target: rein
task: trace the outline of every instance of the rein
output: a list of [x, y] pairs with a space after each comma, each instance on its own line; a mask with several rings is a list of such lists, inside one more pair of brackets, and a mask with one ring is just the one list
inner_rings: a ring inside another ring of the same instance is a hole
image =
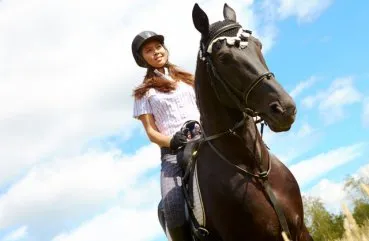
[[[246, 115], [244, 115], [244, 118], [240, 121], [235, 124], [232, 128], [225, 131], [210, 136], [206, 136], [206, 135], [201, 125], [200, 126], [202, 134], [203, 132], [203, 137], [192, 141], [193, 142], [198, 142], [201, 144], [207, 142], [214, 152], [223, 160], [230, 165], [235, 168], [239, 171], [246, 176], [248, 175], [257, 178], [262, 179], [266, 179], [268, 176], [271, 170], [272, 165], [271, 164], [271, 160], [272, 159], [268, 158], [268, 169], [267, 171], [263, 171], [256, 174], [253, 173], [234, 164], [221, 153], [211, 142], [211, 140], [214, 140], [226, 135], [232, 135], [238, 138], [242, 141], [242, 137], [239, 136], [236, 132], [236, 130], [244, 125], [247, 118], [250, 118]], [[261, 122], [261, 138], [262, 136], [265, 123], [260, 119], [256, 121], [255, 120], [255, 125], [260, 122]], [[191, 141], [188, 142], [190, 143], [192, 142]]]

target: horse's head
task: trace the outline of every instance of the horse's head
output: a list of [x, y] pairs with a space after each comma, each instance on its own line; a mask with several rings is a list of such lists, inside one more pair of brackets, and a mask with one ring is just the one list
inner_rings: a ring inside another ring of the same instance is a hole
[[202, 35], [200, 43], [199, 61], [205, 62], [208, 67], [212, 86], [215, 93], [221, 103], [228, 108], [238, 109], [247, 114], [256, 114], [263, 118], [267, 123], [272, 131], [279, 132], [289, 130], [295, 119], [296, 111], [296, 107], [294, 102], [290, 95], [286, 92], [276, 80], [273, 73], [269, 71], [261, 51], [262, 46], [260, 41], [251, 35], [251, 31], [243, 30], [242, 26], [236, 22], [236, 12], [225, 3], [223, 13], [225, 19], [209, 25], [209, 21], [205, 12], [195, 3], [192, 15], [194, 24], [196, 28]]

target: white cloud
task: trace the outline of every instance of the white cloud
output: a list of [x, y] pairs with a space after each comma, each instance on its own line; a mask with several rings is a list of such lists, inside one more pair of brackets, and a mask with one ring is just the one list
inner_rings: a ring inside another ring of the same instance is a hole
[[161, 198], [160, 181], [159, 175], [156, 175], [155, 178], [147, 181], [141, 182], [131, 186], [125, 190], [126, 195], [120, 200], [120, 206], [126, 208], [132, 208], [134, 209], [138, 207], [145, 206], [153, 204], [158, 204]]
[[369, 164], [363, 166], [356, 172], [358, 173], [354, 174], [353, 175], [354, 178], [358, 178], [362, 177], [367, 180], [369, 180]]
[[310, 22], [318, 18], [333, 2], [333, 0], [320, 0], [322, 1], [314, 0], [309, 1], [297, 0], [264, 0], [262, 3], [263, 9], [266, 13], [266, 18], [270, 21], [278, 19], [279, 20], [283, 20], [289, 17], [296, 17], [299, 22]]
[[290, 166], [290, 169], [296, 178], [300, 186], [303, 186], [307, 184], [332, 170], [350, 162], [361, 156], [367, 144], [364, 143], [360, 143], [349, 146], [341, 147], [318, 155], [306, 160], [301, 161], [296, 164]]
[[324, 119], [325, 123], [331, 124], [340, 120], [345, 117], [344, 107], [360, 102], [362, 99], [362, 95], [359, 90], [357, 90], [353, 83], [353, 77], [344, 77], [342, 78], [338, 78], [333, 81], [328, 89], [323, 91], [319, 91], [316, 95], [306, 96], [302, 101], [303, 106], [307, 108], [311, 108], [317, 105], [320, 113]]
[[311, 135], [315, 130], [312, 126], [307, 123], [304, 123], [301, 127], [296, 134], [296, 136], [301, 138]]
[[305, 97], [302, 101], [302, 105], [307, 108], [313, 108], [318, 100], [318, 98], [322, 98], [322, 96], [318, 95], [314, 96], [309, 96]]
[[295, 98], [305, 90], [309, 88], [316, 83], [318, 77], [312, 76], [306, 80], [299, 83], [290, 93], [290, 95], [293, 97], [291, 98]]
[[[0, 160], [5, 160], [0, 163], [0, 187], [12, 180], [30, 168], [35, 164], [52, 156], [59, 156], [76, 154], [93, 138], [97, 138], [115, 134], [124, 140], [132, 132], [132, 128], [139, 123], [133, 124], [131, 120], [127, 116], [131, 114], [126, 110], [117, 110], [100, 110], [85, 109], [80, 113], [76, 112], [70, 113], [63, 111], [59, 113], [50, 113], [46, 110], [42, 111], [36, 111], [29, 114], [19, 115], [3, 120], [0, 125], [0, 151]], [[128, 126], [126, 130], [123, 129], [124, 125]], [[103, 116], [96, 116], [101, 114]]]
[[329, 212], [338, 213], [339, 213], [341, 206], [342, 200], [343, 202], [346, 198], [346, 194], [343, 190], [343, 183], [339, 182], [333, 182], [327, 179], [322, 179], [320, 182], [313, 187], [311, 189], [308, 193], [308, 195], [316, 197], [319, 197]]
[[299, 21], [305, 22], [314, 20], [321, 15], [323, 11], [327, 9], [333, 2], [333, 0], [312, 0], [308, 1], [300, 0], [279, 0], [279, 4], [278, 11], [279, 14], [282, 19], [292, 16], [296, 16]]
[[82, 223], [74, 229], [62, 233], [56, 234], [52, 241], [95, 241], [105, 240], [118, 241], [123, 240], [142, 241], [152, 240], [159, 237], [165, 237], [164, 233], [159, 223], [157, 215], [157, 205], [160, 199], [159, 177], [156, 177], [150, 180], [134, 185], [130, 185], [125, 191], [126, 195], [119, 201], [119, 205], [111, 207], [105, 212], [96, 216], [89, 220]]
[[14, 241], [23, 240], [28, 234], [28, 230], [27, 232], [28, 227], [26, 226], [22, 226], [17, 229], [13, 231], [7, 235], [1, 240], [4, 241]]
[[369, 98], [366, 98], [363, 103], [363, 109], [362, 120], [365, 127], [369, 127]]
[[100, 2], [96, 1], [63, 1], [50, 3], [46, 1], [12, 1], [2, 3], [0, 18], [0, 30], [5, 38], [0, 38], [0, 46], [4, 46], [5, 57], [0, 59], [0, 65], [4, 67], [0, 77], [0, 119], [2, 119], [0, 126], [0, 145], [2, 149], [0, 159], [8, 161], [0, 163], [0, 185], [20, 174], [20, 172], [50, 155], [70, 153], [80, 149], [82, 145], [92, 138], [111, 135], [129, 136], [131, 129], [122, 127], [133, 125], [130, 108], [132, 101], [129, 87], [139, 76], [131, 72], [125, 73], [125, 66], [131, 60], [122, 56], [128, 56], [129, 50], [122, 40], [125, 32], [119, 18], [129, 13], [127, 4], [121, 1]]
[[126, 240], [135, 241], [143, 241], [152, 240], [161, 236], [164, 236], [156, 215], [157, 212], [155, 207], [137, 210], [127, 210], [120, 207], [113, 207], [105, 213], [94, 218], [84, 223], [74, 231], [60, 234], [53, 238], [52, 241], [99, 241], [103, 240], [116, 241]]
[[325, 96], [325, 99], [320, 105], [322, 109], [336, 108], [341, 106], [344, 105], [354, 103], [359, 101], [361, 97], [361, 95], [357, 89], [353, 86], [353, 78], [351, 77], [347, 77], [345, 78], [339, 78], [334, 81], [333, 82], [330, 87], [328, 91], [329, 91], [327, 96]]
[[[145, 180], [134, 175], [136, 178], [136, 183], [133, 185], [127, 185], [123, 193], [123, 197], [118, 199], [118, 205], [111, 207], [107, 211], [92, 218], [84, 222], [72, 229], [55, 235], [52, 241], [95, 241], [105, 240], [117, 241], [122, 240], [143, 241], [152, 240], [159, 237], [165, 237], [164, 233], [159, 223], [157, 215], [157, 206], [160, 199], [160, 188], [158, 175], [154, 175], [151, 179]], [[147, 165], [138, 163], [138, 159], [149, 158], [149, 157], [139, 156], [141, 157], [135, 157], [133, 162], [137, 164], [135, 170], [147, 170]], [[125, 168], [120, 172], [129, 173], [133, 171]], [[155, 154], [151, 152], [151, 157]]]
[[[27, 223], [31, 225], [35, 223], [41, 224], [45, 227], [49, 225], [59, 225], [67, 220], [71, 220], [82, 217], [101, 210], [109, 203], [121, 200], [120, 195], [125, 195], [127, 190], [132, 189], [136, 182], [148, 171], [159, 167], [160, 163], [159, 150], [156, 145], [151, 145], [140, 149], [134, 156], [126, 156], [116, 149], [109, 152], [101, 152], [91, 151], [83, 155], [66, 159], [57, 159], [52, 162], [48, 162], [34, 167], [28, 172], [26, 176], [11, 186], [9, 190], [0, 198], [0, 228], [5, 228], [23, 223]], [[144, 185], [153, 189], [159, 185], [154, 186], [149, 183]], [[160, 189], [157, 188], [158, 197], [160, 197]], [[160, 178], [156, 173], [156, 179]]]

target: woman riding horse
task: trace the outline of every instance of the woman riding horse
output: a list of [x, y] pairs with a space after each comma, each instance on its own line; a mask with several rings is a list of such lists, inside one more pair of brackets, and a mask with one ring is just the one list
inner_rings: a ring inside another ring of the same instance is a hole
[[183, 124], [188, 120], [199, 120], [199, 114], [195, 99], [195, 95], [193, 87], [193, 75], [182, 70], [168, 61], [168, 51], [164, 44], [164, 36], [151, 31], [144, 31], [136, 35], [132, 43], [132, 54], [138, 66], [146, 68], [147, 72], [142, 84], [134, 90], [134, 117], [141, 120], [147, 135], [151, 141], [161, 147], [161, 191], [164, 208], [164, 214], [166, 222], [167, 236], [169, 240], [178, 241], [191, 241], [190, 231], [185, 221], [185, 205], [181, 185], [182, 169], [178, 163], [176, 154], [187, 141], [187, 136], [180, 130]]

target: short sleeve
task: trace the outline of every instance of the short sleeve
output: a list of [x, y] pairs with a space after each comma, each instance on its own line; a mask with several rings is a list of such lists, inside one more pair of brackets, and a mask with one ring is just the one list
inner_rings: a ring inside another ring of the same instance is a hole
[[133, 115], [134, 118], [138, 118], [140, 115], [147, 114], [152, 114], [152, 109], [149, 101], [149, 97], [147, 94], [143, 96], [143, 97], [139, 99], [135, 98], [134, 102]]

